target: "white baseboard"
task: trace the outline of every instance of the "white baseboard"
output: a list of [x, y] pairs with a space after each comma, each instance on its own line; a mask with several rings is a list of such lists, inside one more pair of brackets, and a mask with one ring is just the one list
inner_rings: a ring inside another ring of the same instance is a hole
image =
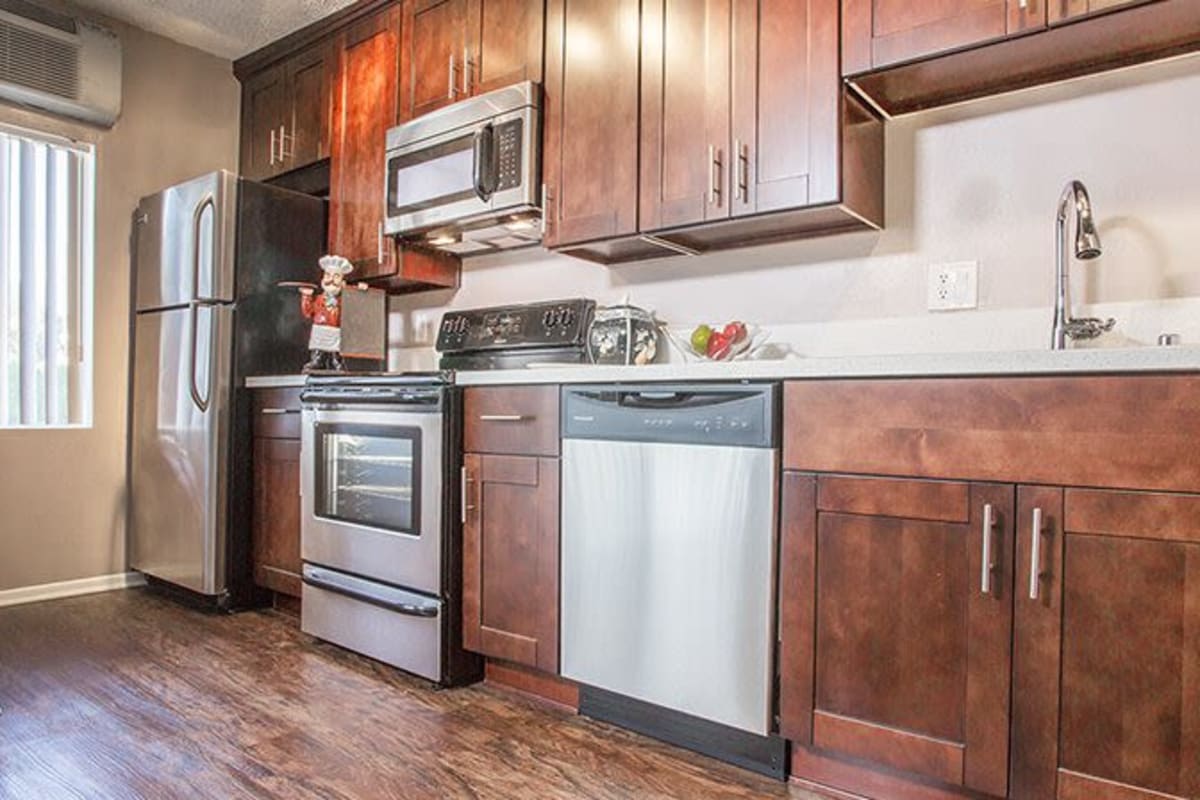
[[141, 586], [145, 584], [145, 577], [139, 572], [126, 572], [32, 586], [0, 591], [0, 607], [29, 603]]

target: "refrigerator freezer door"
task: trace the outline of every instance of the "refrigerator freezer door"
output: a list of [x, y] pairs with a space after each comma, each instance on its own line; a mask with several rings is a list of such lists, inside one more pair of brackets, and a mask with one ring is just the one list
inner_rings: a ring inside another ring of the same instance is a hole
[[219, 171], [177, 185], [157, 194], [142, 199], [134, 216], [134, 247], [136, 278], [136, 310], [140, 312], [183, 305], [197, 299], [230, 302], [234, 293], [234, 252], [236, 241], [237, 180], [233, 174]]
[[131, 565], [136, 570], [206, 595], [221, 595], [226, 589], [225, 553], [228, 434], [230, 416], [233, 310], [230, 306], [196, 304], [136, 316], [132, 417], [131, 466]]

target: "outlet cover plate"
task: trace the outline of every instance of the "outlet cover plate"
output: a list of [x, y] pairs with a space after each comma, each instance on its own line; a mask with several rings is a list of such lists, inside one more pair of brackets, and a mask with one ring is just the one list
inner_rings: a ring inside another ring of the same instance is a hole
[[978, 306], [978, 263], [974, 261], [959, 262], [930, 265], [928, 269], [927, 306], [930, 311], [973, 309]]

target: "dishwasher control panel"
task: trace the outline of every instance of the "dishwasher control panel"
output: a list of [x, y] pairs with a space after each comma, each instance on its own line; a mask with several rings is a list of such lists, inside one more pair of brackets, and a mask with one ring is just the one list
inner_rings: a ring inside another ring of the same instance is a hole
[[773, 448], [779, 445], [775, 421], [779, 390], [777, 384], [700, 384], [569, 386], [563, 389], [562, 436], [567, 438]]

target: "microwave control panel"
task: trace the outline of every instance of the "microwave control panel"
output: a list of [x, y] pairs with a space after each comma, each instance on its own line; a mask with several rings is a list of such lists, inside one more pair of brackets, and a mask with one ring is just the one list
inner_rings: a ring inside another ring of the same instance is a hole
[[451, 353], [556, 346], [581, 346], [585, 344], [587, 333], [595, 307], [595, 301], [581, 299], [557, 301], [463, 311], [450, 311], [443, 315], [436, 346], [438, 352]]
[[521, 183], [523, 120], [519, 118], [495, 126], [495, 139], [497, 170], [497, 191], [520, 187]]

